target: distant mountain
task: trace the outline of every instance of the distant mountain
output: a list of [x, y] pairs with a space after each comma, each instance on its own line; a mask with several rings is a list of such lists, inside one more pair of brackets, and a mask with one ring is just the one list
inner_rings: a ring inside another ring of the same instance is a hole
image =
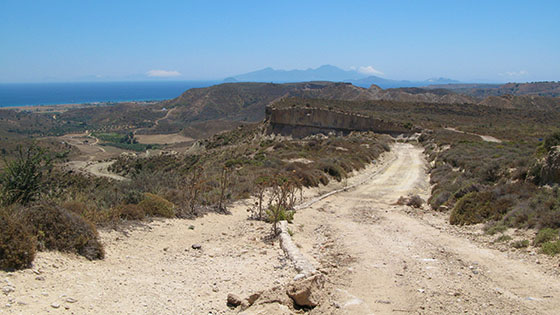
[[423, 81], [414, 81], [385, 79], [377, 76], [370, 76], [355, 70], [344, 70], [332, 65], [324, 65], [314, 69], [310, 68], [305, 70], [277, 70], [269, 67], [264, 69], [248, 73], [226, 78], [223, 82], [271, 82], [278, 83], [297, 82], [320, 81], [345, 82], [349, 82], [357, 86], [367, 88], [373, 84], [383, 88], [416, 87], [422, 87], [435, 84], [456, 84], [460, 81], [444, 78], [433, 78]]
[[364, 77], [364, 75], [354, 70], [343, 70], [337, 67], [330, 65], [324, 65], [314, 69], [310, 68], [305, 70], [277, 70], [269, 67], [264, 69], [228, 78], [226, 80], [231, 82], [232, 79], [238, 82], [292, 82], [315, 81], [335, 81], [356, 80]]

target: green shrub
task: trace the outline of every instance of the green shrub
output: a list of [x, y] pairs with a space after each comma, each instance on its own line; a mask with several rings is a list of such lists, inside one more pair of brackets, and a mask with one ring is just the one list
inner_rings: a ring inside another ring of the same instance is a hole
[[507, 213], [512, 204], [511, 200], [505, 199], [496, 200], [491, 192], [471, 192], [462, 197], [455, 205], [450, 216], [450, 223], [455, 225], [474, 224], [481, 223], [488, 220], [500, 220], [505, 213]]
[[93, 224], [86, 220], [81, 216], [55, 204], [44, 202], [22, 210], [22, 216], [24, 221], [29, 227], [31, 232], [37, 237], [38, 247], [41, 251], [46, 249], [77, 253], [91, 260], [98, 259], [102, 259], [104, 256], [103, 245], [99, 242], [97, 232]]
[[497, 233], [501, 233], [507, 230], [507, 226], [501, 223], [493, 223], [495, 224], [489, 225], [486, 229], [486, 234], [493, 235]]
[[560, 253], [560, 240], [558, 240], [553, 242], [551, 241], [543, 243], [541, 249], [541, 253], [552, 256], [556, 256], [555, 255]]
[[443, 190], [439, 191], [435, 191], [429, 199], [428, 202], [430, 205], [432, 209], [436, 210], [445, 203], [446, 203], [451, 196], [451, 192]]
[[0, 209], [0, 270], [13, 270], [26, 268], [30, 266], [35, 256], [35, 240], [23, 225], [6, 212]]
[[502, 235], [498, 237], [494, 242], [504, 242], [509, 241], [513, 238], [511, 236], [507, 235]]
[[513, 248], [519, 249], [528, 247], [530, 243], [529, 240], [517, 240], [519, 241], [515, 241], [511, 244]]
[[155, 216], [170, 218], [175, 217], [174, 204], [167, 200], [157, 195], [149, 193], [145, 193], [145, 199], [137, 205], [143, 210], [145, 214]]
[[36, 145], [33, 145], [24, 149], [20, 145], [16, 159], [9, 161], [5, 161], [5, 169], [0, 175], [0, 192], [1, 202], [6, 205], [10, 205], [16, 203], [26, 204], [36, 199], [45, 187], [42, 185], [44, 172], [50, 167], [50, 159], [44, 150]]
[[542, 228], [537, 234], [533, 242], [533, 246], [538, 246], [546, 242], [552, 241], [558, 238], [558, 231], [554, 229], [548, 228]]

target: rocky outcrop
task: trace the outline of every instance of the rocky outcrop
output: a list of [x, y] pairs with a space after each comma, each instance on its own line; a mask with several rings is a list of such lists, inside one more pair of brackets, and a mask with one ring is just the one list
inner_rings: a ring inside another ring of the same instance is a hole
[[269, 132], [284, 135], [289, 135], [298, 138], [320, 133], [326, 134], [331, 132], [347, 134], [353, 131], [371, 131], [384, 134], [397, 135], [403, 134], [410, 135], [418, 131], [412, 128], [407, 128], [398, 124], [360, 114], [319, 108], [301, 108], [297, 107], [287, 108], [275, 108], [273, 105], [266, 108], [266, 117], [270, 124]]

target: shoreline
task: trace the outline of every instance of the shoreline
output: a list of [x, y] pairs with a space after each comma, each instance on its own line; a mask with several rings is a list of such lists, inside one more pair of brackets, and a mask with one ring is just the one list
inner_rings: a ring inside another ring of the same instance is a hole
[[161, 100], [123, 101], [113, 101], [95, 102], [73, 103], [47, 104], [49, 105], [26, 105], [4, 106], [0, 107], [0, 110], [4, 110], [27, 111], [37, 113], [41, 112], [66, 111], [71, 109], [82, 108], [100, 107], [116, 105], [121, 104], [136, 104], [149, 105], [156, 104], [163, 101], [168, 99], [163, 99]]

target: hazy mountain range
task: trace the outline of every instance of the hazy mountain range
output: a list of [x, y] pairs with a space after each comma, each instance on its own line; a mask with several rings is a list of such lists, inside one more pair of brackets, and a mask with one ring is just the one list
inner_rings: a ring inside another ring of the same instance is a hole
[[383, 88], [412, 87], [420, 87], [441, 84], [450, 84], [461, 83], [458, 81], [446, 78], [433, 78], [422, 81], [394, 80], [382, 78], [378, 76], [365, 74], [356, 70], [344, 70], [332, 65], [324, 65], [314, 69], [310, 68], [305, 70], [277, 70], [269, 67], [261, 70], [238, 75], [224, 79], [225, 82], [273, 82], [277, 83], [294, 82], [319, 81], [349, 82], [357, 86], [364, 87], [368, 87], [374, 84]]

